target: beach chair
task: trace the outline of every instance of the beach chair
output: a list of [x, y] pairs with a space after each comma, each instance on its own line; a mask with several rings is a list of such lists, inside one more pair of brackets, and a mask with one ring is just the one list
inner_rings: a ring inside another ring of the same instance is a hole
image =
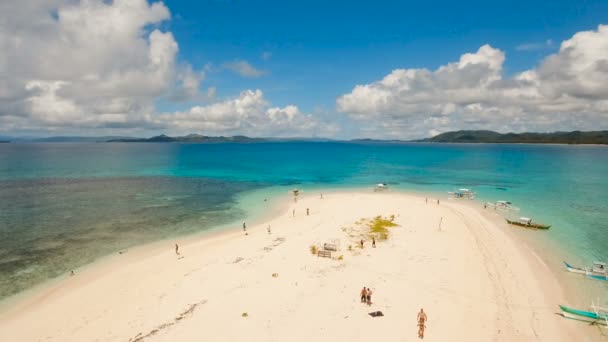
[[331, 258], [331, 251], [327, 250], [321, 250], [317, 252], [317, 256], [320, 257], [324, 257]]

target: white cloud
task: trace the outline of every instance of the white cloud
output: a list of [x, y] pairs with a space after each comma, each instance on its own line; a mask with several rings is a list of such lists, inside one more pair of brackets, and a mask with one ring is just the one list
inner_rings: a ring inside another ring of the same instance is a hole
[[515, 49], [518, 51], [535, 51], [544, 50], [549, 48], [553, 46], [553, 42], [550, 38], [543, 43], [542, 42], [530, 43], [526, 43], [518, 45]]
[[199, 132], [206, 135], [227, 134], [244, 134], [252, 136], [310, 136], [324, 133], [325, 126], [320, 125], [318, 121], [310, 115], [302, 114], [297, 106], [291, 105], [282, 108], [278, 107], [271, 107], [265, 98], [261, 90], [249, 90], [241, 92], [238, 97], [203, 106], [195, 106], [186, 111], [170, 113], [166, 113], [156, 116], [155, 121], [158, 125], [165, 126], [170, 130], [177, 133]]
[[337, 100], [337, 110], [346, 113], [366, 127], [365, 133], [377, 136], [389, 135], [404, 138], [423, 137], [435, 132], [442, 132], [457, 129], [492, 129], [502, 131], [543, 131], [604, 128], [608, 113], [608, 53], [608, 26], [600, 25], [597, 30], [580, 32], [562, 43], [558, 53], [548, 56], [536, 69], [524, 71], [509, 78], [503, 78], [502, 68], [505, 58], [504, 52], [485, 44], [476, 52], [462, 55], [459, 60], [433, 70], [423, 69], [396, 69], [381, 80], [368, 84], [356, 86], [350, 93], [340, 96]]
[[243, 60], [235, 60], [235, 61], [224, 63], [223, 67], [230, 70], [235, 73], [241, 76], [249, 78], [255, 78], [260, 77], [267, 74], [269, 72], [262, 70], [256, 68], [248, 62]]
[[115, 0], [110, 2], [99, 0], [76, 1], [68, 0], [25, 0], [21, 1], [3, 1], [0, 5], [2, 16], [0, 23], [0, 83], [0, 124], [10, 122], [12, 126], [2, 126], [2, 130], [15, 129], [19, 123], [32, 129], [54, 130], [63, 127], [90, 127], [136, 123], [144, 116], [154, 111], [154, 102], [160, 97], [179, 92], [183, 98], [197, 96], [199, 84], [205, 74], [193, 71], [189, 64], [177, 65], [178, 44], [171, 32], [162, 32], [157, 26], [171, 17], [168, 8], [161, 2], [149, 3], [145, 0]]
[[[179, 47], [172, 33], [159, 29], [158, 24], [170, 19], [171, 15], [167, 7], [161, 2], [149, 3], [145, 0], [84, 0], [79, 2], [71, 0], [31, 0], [0, 3], [0, 11], [3, 17], [0, 23], [0, 132], [26, 131], [51, 134], [55, 132], [108, 131], [114, 129], [146, 135], [146, 129], [176, 134], [197, 132], [207, 134], [289, 135], [312, 135], [323, 131], [312, 116], [302, 113], [296, 106], [272, 107], [259, 90], [246, 90], [236, 97], [217, 101], [217, 88], [211, 86], [201, 92], [201, 83], [205, 78], [205, 72], [213, 72], [211, 64], [207, 64], [199, 72], [186, 63], [176, 61]], [[188, 110], [169, 113], [158, 113], [154, 102], [163, 98], [175, 101], [213, 102], [211, 104], [194, 106]], [[243, 61], [235, 61], [224, 66], [246, 77], [258, 77], [266, 73]]]

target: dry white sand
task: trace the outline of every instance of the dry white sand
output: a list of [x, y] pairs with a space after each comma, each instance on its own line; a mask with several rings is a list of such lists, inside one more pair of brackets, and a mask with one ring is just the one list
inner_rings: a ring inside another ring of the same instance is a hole
[[[476, 209], [457, 201], [425, 202], [424, 198], [398, 193], [343, 192], [326, 195], [324, 199], [310, 195], [289, 204], [283, 215], [249, 229], [246, 237], [239, 226], [231, 232], [212, 237], [179, 242], [182, 259], [176, 256], [171, 241], [163, 248], [142, 248], [99, 263], [4, 310], [0, 315], [0, 341], [375, 341], [417, 341], [416, 314], [423, 307], [428, 316], [425, 341], [584, 341], [597, 339], [596, 328], [557, 316], [558, 304], [566, 302], [561, 288], [546, 266], [530, 249], [503, 231], [509, 228], [488, 220]], [[367, 240], [364, 249], [353, 248], [365, 226], [355, 221], [378, 216], [394, 216], [399, 227], [391, 228], [389, 240], [377, 242], [377, 249]], [[331, 259], [312, 256], [310, 245], [340, 240], [341, 250]], [[373, 290], [373, 304], [368, 306], [360, 302], [359, 293], [363, 285]], [[373, 318], [367, 314], [380, 310], [385, 316]], [[270, 224], [272, 235], [266, 232]]]

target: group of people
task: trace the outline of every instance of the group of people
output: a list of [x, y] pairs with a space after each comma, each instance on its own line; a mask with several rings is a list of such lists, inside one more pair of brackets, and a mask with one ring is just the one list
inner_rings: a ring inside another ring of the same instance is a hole
[[[423, 339], [426, 326], [427, 316], [422, 307], [417, 315], [418, 337], [419, 338]], [[361, 303], [364, 303], [368, 305], [372, 305], [371, 295], [372, 297], [372, 290], [367, 287], [363, 287], [360, 293]]]
[[372, 290], [369, 288], [363, 287], [362, 291], [361, 292], [361, 302], [370, 305], [372, 304], [371, 298], [372, 294]]
[[[375, 237], [372, 237], [372, 247], [375, 248], [376, 248], [376, 242]], [[360, 248], [363, 249], [364, 247], [364, 241], [362, 238], [360, 241]]]

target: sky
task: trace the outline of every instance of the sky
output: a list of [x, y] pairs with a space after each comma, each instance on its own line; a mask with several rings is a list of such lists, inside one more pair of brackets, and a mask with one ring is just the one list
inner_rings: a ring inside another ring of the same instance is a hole
[[412, 139], [460, 129], [487, 129], [502, 132], [590, 130], [608, 129], [608, 32], [608, 1], [512, 1], [508, 2], [468, 1], [343, 1], [165, 0], [6, 0], [0, 2], [0, 136], [101, 135], [149, 136], [159, 134], [245, 135], [267, 137], [298, 137]]

